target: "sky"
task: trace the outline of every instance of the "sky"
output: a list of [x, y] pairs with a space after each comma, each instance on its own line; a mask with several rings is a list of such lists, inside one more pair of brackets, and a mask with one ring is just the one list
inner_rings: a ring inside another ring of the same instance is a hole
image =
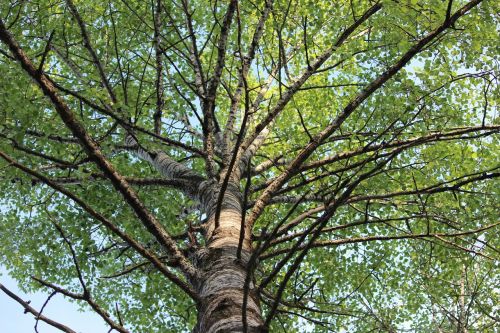
[[[82, 313], [78, 311], [77, 305], [68, 301], [61, 295], [57, 293], [50, 301], [43, 311], [44, 315], [69, 327], [77, 332], [84, 333], [106, 333], [109, 329], [105, 324], [101, 317], [91, 312]], [[35, 322], [34, 316], [30, 314], [24, 314], [24, 309], [21, 305], [0, 290], [0, 333], [28, 333], [35, 332], [34, 328]], [[0, 283], [20, 297], [25, 301], [30, 300], [30, 305], [39, 311], [49, 295], [45, 293], [27, 294], [20, 291], [15, 280], [9, 277], [6, 270], [0, 266]], [[61, 331], [40, 321], [38, 325], [38, 333], [60, 333]]]

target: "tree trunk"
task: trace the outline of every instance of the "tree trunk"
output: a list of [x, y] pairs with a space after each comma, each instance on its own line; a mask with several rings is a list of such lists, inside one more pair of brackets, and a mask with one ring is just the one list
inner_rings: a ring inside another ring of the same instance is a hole
[[[197, 307], [198, 313], [197, 325], [194, 329], [194, 333], [211, 333], [244, 332], [242, 313], [244, 294], [244, 285], [247, 274], [247, 264], [252, 253], [250, 230], [245, 230], [245, 234], [240, 259], [237, 258], [237, 252], [240, 235], [241, 220], [242, 218], [240, 196], [233, 186], [224, 196], [218, 227], [215, 229], [215, 206], [214, 199], [210, 200], [210, 217], [205, 227], [206, 248], [197, 254], [196, 259], [201, 275], [196, 284], [201, 300]], [[246, 308], [247, 328], [247, 333], [265, 332], [258, 298], [253, 281], [251, 281], [248, 295]]]

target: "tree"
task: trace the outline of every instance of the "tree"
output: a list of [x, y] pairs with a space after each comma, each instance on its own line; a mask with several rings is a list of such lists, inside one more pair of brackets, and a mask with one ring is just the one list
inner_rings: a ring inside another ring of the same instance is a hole
[[[499, 3], [494, 1], [411, 0], [405, 1], [145, 1], [10, 0], [1, 2], [0, 41], [1, 170], [2, 193], [1, 262], [29, 291], [40, 287], [65, 296], [98, 313], [117, 332], [257, 332], [349, 331], [494, 332], [498, 319], [498, 163], [498, 49]], [[39, 320], [50, 321], [22, 300], [15, 299]], [[51, 322], [65, 332], [73, 330], [57, 322]]]

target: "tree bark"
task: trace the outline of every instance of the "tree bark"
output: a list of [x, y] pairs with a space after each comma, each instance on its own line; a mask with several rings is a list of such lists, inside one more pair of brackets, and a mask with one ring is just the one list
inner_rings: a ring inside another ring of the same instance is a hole
[[[215, 210], [218, 191], [212, 191], [210, 199], [205, 201], [205, 206], [209, 216], [208, 220], [205, 225], [205, 233], [206, 247], [196, 254], [196, 265], [201, 273], [195, 284], [201, 300], [197, 307], [198, 313], [197, 325], [194, 329], [194, 333], [211, 333], [244, 332], [242, 313], [244, 294], [244, 286], [247, 273], [247, 265], [252, 253], [250, 229], [245, 231], [240, 258], [237, 257], [238, 248], [242, 218], [241, 195], [237, 187], [233, 185], [228, 187], [223, 198], [218, 224], [215, 220]], [[246, 332], [250, 333], [265, 332], [258, 297], [253, 281], [250, 285], [246, 308]]]

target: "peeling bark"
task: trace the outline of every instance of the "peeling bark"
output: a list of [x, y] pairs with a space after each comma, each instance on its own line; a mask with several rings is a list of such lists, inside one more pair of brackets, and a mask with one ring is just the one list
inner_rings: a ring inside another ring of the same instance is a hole
[[[197, 305], [198, 315], [198, 321], [193, 333], [203, 333], [244, 332], [242, 313], [245, 280], [247, 275], [247, 265], [252, 253], [250, 229], [246, 229], [240, 258], [237, 257], [242, 215], [240, 190], [234, 183], [230, 183], [225, 193], [217, 229], [215, 225], [215, 208], [219, 184], [205, 184], [206, 190], [203, 204], [209, 217], [205, 225], [205, 231], [206, 247], [196, 254], [197, 267], [200, 273], [200, 277], [195, 286], [199, 294], [201, 302]], [[246, 308], [247, 333], [265, 332], [257, 292], [254, 283], [251, 283]]]
[[[198, 288], [201, 301], [198, 306], [198, 320], [194, 333], [206, 333], [243, 332], [242, 310], [244, 294], [244, 284], [247, 272], [246, 265], [251, 255], [249, 251], [242, 250], [241, 260], [237, 260], [237, 244], [225, 246], [221, 241], [205, 249], [203, 253], [199, 253], [200, 267], [200, 282]], [[255, 285], [251, 282], [246, 311], [247, 323], [247, 332], [265, 332]], [[226, 237], [230, 242], [235, 243], [233, 237]]]

